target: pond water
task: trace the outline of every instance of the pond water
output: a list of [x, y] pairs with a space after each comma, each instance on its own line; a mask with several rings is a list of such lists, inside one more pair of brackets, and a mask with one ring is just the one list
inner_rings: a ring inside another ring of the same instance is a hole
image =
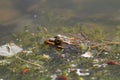
[[[0, 41], [3, 42], [9, 40], [8, 37], [10, 35], [14, 32], [22, 31], [24, 27], [24, 26], [31, 25], [33, 30], [35, 26], [36, 27], [39, 26], [39, 25], [47, 27], [52, 27], [52, 28], [56, 27], [65, 26], [73, 26], [77, 24], [83, 24], [89, 27], [96, 26], [100, 27], [104, 27], [110, 31], [112, 31], [116, 26], [120, 25], [120, 0], [1, 0], [0, 3]], [[116, 69], [117, 67], [118, 71], [120, 71], [118, 67], [114, 66], [116, 67], [107, 67], [107, 69], [96, 70], [96, 72], [98, 75], [103, 73], [105, 71], [103, 70], [108, 70], [108, 69], [112, 71], [115, 70], [111, 75], [117, 79], [115, 80], [118, 80], [118, 78], [117, 78], [120, 74], [120, 72], [118, 75]], [[104, 80], [100, 78], [96, 79], [90, 79], [93, 80]]]
[[56, 26], [54, 27], [61, 26], [70, 26], [74, 25], [78, 23], [85, 24], [89, 26], [99, 26], [111, 28], [110, 27], [115, 28], [118, 24], [119, 26], [120, 16], [120, 4], [119, 6], [120, 1], [118, 0], [105, 0], [107, 1], [101, 0], [98, 1], [94, 0], [50, 0], [52, 1], [46, 0], [21, 0], [14, 0], [16, 1], [10, 0], [1, 0], [0, 5], [0, 38], [2, 38], [8, 35], [14, 31], [18, 31], [22, 30], [24, 26], [29, 25], [33, 26], [34, 27], [39, 25], [48, 26]]

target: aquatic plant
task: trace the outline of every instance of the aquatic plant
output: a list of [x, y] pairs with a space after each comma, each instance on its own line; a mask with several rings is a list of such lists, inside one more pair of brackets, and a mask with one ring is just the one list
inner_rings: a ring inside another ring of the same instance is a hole
[[[108, 41], [105, 39], [105, 35], [103, 30], [99, 28], [92, 29], [89, 29], [83, 25], [76, 25], [78, 26], [71, 27], [51, 28], [53, 29], [46, 28], [41, 26], [37, 27], [35, 31], [31, 31], [27, 25], [24, 30], [24, 31], [12, 34], [13, 37], [11, 41], [18, 45], [22, 47], [24, 51], [12, 57], [1, 57], [0, 68], [1, 73], [1, 77], [0, 78], [12, 80], [18, 80], [16, 79], [27, 80], [35, 80], [33, 79], [40, 80], [67, 80], [96, 80], [100, 79], [107, 80], [112, 80], [114, 79], [119, 80], [120, 77], [116, 75], [119, 74], [119, 67], [120, 47], [120, 42], [118, 41], [112, 42], [114, 41]], [[54, 45], [52, 46], [44, 44], [44, 41], [51, 37], [55, 36], [57, 34], [63, 34], [69, 37], [73, 37], [78, 40], [74, 40], [80, 42], [81, 41], [78, 45], [75, 44], [69, 47], [65, 48], [67, 50], [56, 48]], [[80, 40], [80, 35], [84, 36], [84, 40], [90, 41], [89, 44], [85, 45], [86, 41], [82, 40]], [[81, 55], [85, 54], [89, 52], [90, 53], [89, 57], [85, 57]], [[70, 47], [71, 50], [77, 49], [78, 51], [77, 52], [73, 51], [68, 51]], [[113, 63], [117, 63], [118, 64], [111, 65], [109, 65]], [[1, 60], [7, 60], [5, 61], [1, 62], [3, 61]], [[91, 55], [93, 56], [91, 58], [90, 54]], [[118, 74], [114, 74], [112, 73], [117, 73]], [[73, 53], [68, 53], [71, 52]]]

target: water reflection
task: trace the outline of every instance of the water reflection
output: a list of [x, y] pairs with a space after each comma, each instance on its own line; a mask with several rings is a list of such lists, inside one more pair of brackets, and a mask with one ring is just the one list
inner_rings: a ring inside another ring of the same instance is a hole
[[0, 5], [0, 34], [1, 32], [0, 37], [7, 35], [13, 31], [23, 29], [23, 26], [28, 25], [36, 26], [37, 25], [52, 25], [56, 26], [61, 25], [73, 25], [77, 23], [90, 24], [98, 25], [106, 27], [107, 26], [111, 27], [110, 26], [114, 27], [117, 25], [119, 25], [120, 17], [120, 4], [119, 6], [120, 1], [118, 0], [105, 0], [107, 1], [101, 0], [98, 1], [94, 0], [21, 0], [1, 0]]

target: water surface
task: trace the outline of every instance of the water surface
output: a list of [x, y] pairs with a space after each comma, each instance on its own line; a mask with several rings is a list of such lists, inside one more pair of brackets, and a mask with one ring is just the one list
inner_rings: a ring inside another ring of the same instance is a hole
[[88, 26], [99, 26], [106, 27], [111, 28], [109, 27], [115, 28], [118, 24], [119, 26], [120, 16], [120, 1], [118, 0], [79, 0], [1, 0], [0, 5], [0, 38], [6, 37], [14, 31], [18, 31], [22, 30], [24, 26], [29, 25], [33, 26], [34, 27], [39, 25], [48, 26], [56, 26], [54, 27], [61, 26], [70, 26], [74, 25], [78, 23], [85, 24]]

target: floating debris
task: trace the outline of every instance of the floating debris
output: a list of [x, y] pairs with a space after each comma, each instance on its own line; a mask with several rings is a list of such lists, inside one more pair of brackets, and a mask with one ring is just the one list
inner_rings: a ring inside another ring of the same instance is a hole
[[40, 56], [40, 59], [43, 60], [48, 61], [51, 57], [48, 55], [44, 54]]
[[88, 48], [88, 44], [86, 43], [81, 43], [79, 46], [80, 49], [83, 50], [87, 50]]
[[0, 56], [4, 56], [11, 57], [18, 53], [22, 51], [23, 49], [13, 43], [8, 43], [6, 44], [1, 46], [0, 49]]
[[27, 68], [23, 68], [25, 69], [22, 69], [21, 73], [22, 71], [22, 74], [25, 74], [29, 72], [29, 69]]
[[108, 65], [104, 63], [102, 64], [95, 64], [92, 66], [96, 67], [101, 68], [99, 67], [104, 67], [104, 68]]
[[76, 67], [78, 65], [72, 64], [71, 63], [70, 67]]
[[108, 65], [120, 65], [120, 63], [118, 62], [112, 61], [107, 62]]
[[95, 58], [97, 59], [93, 59], [93, 63], [96, 64], [97, 63], [101, 63], [102, 61], [102, 63], [106, 60], [101, 58]]
[[54, 74], [52, 75], [51, 76], [51, 80], [54, 80], [58, 77], [56, 76], [58, 75]]
[[31, 51], [25, 51], [25, 50], [21, 52], [28, 54], [34, 53]]
[[87, 69], [83, 70], [81, 69], [77, 69], [76, 72], [79, 76], [87, 76], [91, 74], [87, 71], [90, 71]]
[[94, 56], [91, 54], [94, 54], [89, 51], [88, 51], [81, 55], [82, 57], [91, 58]]
[[67, 80], [67, 77], [65, 76], [57, 76], [55, 80]]
[[74, 68], [70, 68], [72, 69], [68, 69], [68, 73], [75, 73], [79, 76], [86, 76], [90, 75], [89, 69], [84, 69]]
[[11, 61], [9, 60], [0, 60], [0, 67], [2, 65], [3, 66], [11, 63]]

